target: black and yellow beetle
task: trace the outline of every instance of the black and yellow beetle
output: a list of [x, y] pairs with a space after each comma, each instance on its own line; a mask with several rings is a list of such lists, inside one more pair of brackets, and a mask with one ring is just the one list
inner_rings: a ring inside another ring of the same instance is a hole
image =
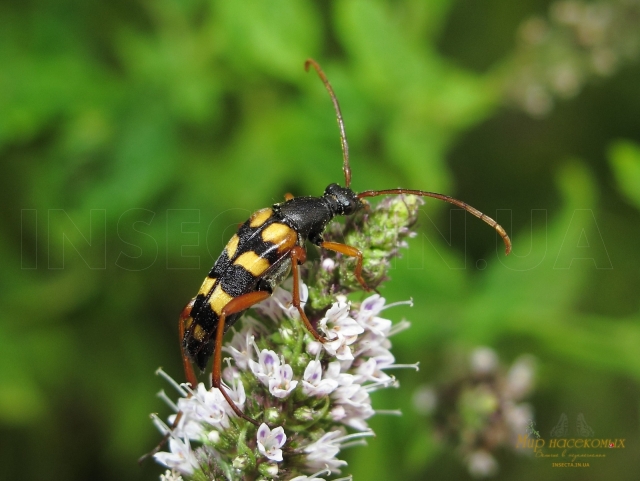
[[192, 363], [205, 371], [208, 360], [213, 356], [212, 381], [214, 387], [218, 388], [237, 415], [257, 425], [257, 421], [248, 417], [236, 406], [221, 384], [222, 341], [225, 332], [234, 324], [244, 311], [269, 297], [277, 285], [292, 271], [293, 277], [293, 303], [310, 333], [320, 342], [325, 341], [310, 322], [300, 304], [299, 287], [299, 265], [306, 261], [305, 245], [307, 240], [321, 248], [332, 250], [356, 259], [355, 276], [364, 289], [369, 290], [362, 276], [362, 253], [353, 246], [323, 240], [323, 233], [328, 223], [336, 216], [350, 216], [367, 205], [363, 198], [389, 194], [409, 194], [440, 199], [465, 209], [494, 228], [504, 240], [507, 255], [512, 247], [506, 231], [492, 219], [465, 203], [442, 194], [406, 189], [391, 189], [356, 193], [350, 189], [351, 174], [349, 164], [348, 147], [344, 125], [337, 99], [329, 82], [317, 62], [309, 58], [305, 64], [305, 70], [313, 66], [329, 92], [336, 112], [342, 144], [345, 187], [334, 184], [329, 185], [321, 197], [298, 197], [286, 196], [286, 201], [257, 211], [241, 226], [228, 243], [204, 281], [196, 297], [189, 302], [182, 312], [179, 322], [183, 363], [187, 380], [193, 388], [198, 384]]

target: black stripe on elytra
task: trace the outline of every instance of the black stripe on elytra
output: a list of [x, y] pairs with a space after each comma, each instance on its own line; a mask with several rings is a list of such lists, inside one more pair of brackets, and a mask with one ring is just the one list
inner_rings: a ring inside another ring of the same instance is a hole
[[209, 277], [218, 279], [223, 276], [225, 271], [231, 264], [230, 260], [225, 249], [217, 259], [208, 275]]
[[197, 323], [208, 333], [213, 331], [218, 321], [218, 316], [211, 308], [208, 301], [208, 297], [200, 293], [196, 298], [191, 312], [191, 316], [194, 320], [194, 324], [190, 330], [191, 332]]
[[258, 279], [254, 276], [243, 267], [235, 264], [229, 267], [222, 278], [220, 280], [221, 287], [226, 293], [235, 298], [252, 291]]

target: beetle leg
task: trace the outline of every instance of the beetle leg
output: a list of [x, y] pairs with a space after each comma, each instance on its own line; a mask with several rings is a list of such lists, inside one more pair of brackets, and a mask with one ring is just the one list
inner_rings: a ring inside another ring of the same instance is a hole
[[356, 257], [356, 266], [354, 272], [356, 278], [363, 288], [367, 291], [373, 290], [366, 283], [362, 275], [362, 268], [363, 256], [361, 251], [355, 247], [344, 244], [333, 242], [325, 242], [320, 243], [320, 247], [330, 250], [352, 257]]
[[290, 193], [285, 193], [284, 198], [285, 196], [285, 201], [289, 201], [293, 199], [294, 197], [294, 195]]
[[189, 320], [191, 311], [195, 302], [195, 298], [193, 298], [185, 307], [182, 312], [179, 319], [179, 335], [183, 365], [186, 379], [194, 390], [197, 388], [197, 378], [192, 365], [186, 353], [183, 341], [185, 332], [187, 328], [185, 325], [188, 318]]
[[271, 294], [266, 291], [255, 291], [238, 296], [230, 301], [222, 309], [219, 319], [216, 332], [212, 373], [212, 383], [214, 387], [218, 389], [235, 413], [240, 417], [248, 421], [257, 426], [259, 426], [258, 422], [244, 414], [230, 397], [222, 385], [221, 380], [222, 354], [222, 343], [224, 335], [226, 317], [241, 312], [262, 301], [268, 298]]
[[292, 304], [298, 311], [306, 327], [316, 340], [324, 344], [325, 339], [320, 335], [310, 322], [300, 304], [299, 281], [300, 276], [298, 264], [303, 264], [306, 260], [306, 252], [301, 246], [296, 246], [291, 249], [291, 262], [293, 278]]
[[[195, 297], [184, 307], [179, 318], [179, 326], [178, 324], [182, 359], [185, 376], [192, 389], [196, 389], [197, 385], [197, 378], [184, 348], [183, 340], [186, 329], [186, 322], [190, 317], [191, 311], [195, 302]], [[160, 451], [178, 425], [183, 415], [183, 411], [178, 411], [175, 419], [170, 428], [170, 431], [166, 433], [156, 447], [151, 451], [138, 459], [138, 463], [140, 464], [150, 457]], [[190, 392], [187, 397], [191, 397]]]

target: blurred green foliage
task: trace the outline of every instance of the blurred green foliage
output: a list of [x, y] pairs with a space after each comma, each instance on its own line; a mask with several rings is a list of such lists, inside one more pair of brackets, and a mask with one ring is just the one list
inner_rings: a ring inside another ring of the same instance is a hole
[[[2, 159], [0, 237], [0, 463], [3, 479], [156, 479], [160, 469], [151, 463], [139, 468], [134, 461], [159, 439], [147, 415], [164, 408], [154, 394], [163, 384], [152, 374], [160, 364], [177, 379], [181, 372], [176, 318], [236, 227], [252, 211], [282, 199], [283, 194], [319, 195], [329, 182], [342, 182], [340, 148], [333, 110], [320, 81], [302, 70], [304, 59], [314, 56], [324, 68], [341, 102], [350, 142], [354, 190], [403, 187], [451, 193], [495, 217], [512, 235], [515, 251], [505, 259], [498, 237], [480, 221], [429, 201], [419, 221], [424, 228], [392, 270], [384, 294], [391, 302], [413, 297], [416, 307], [393, 310], [413, 321], [413, 328], [394, 339], [398, 362], [421, 362], [421, 373], [399, 372], [402, 388], [375, 399], [379, 408], [404, 410], [403, 418], [381, 416], [371, 423], [378, 437], [349, 452], [350, 471], [358, 479], [463, 479], [467, 472], [453, 450], [434, 442], [431, 423], [413, 410], [411, 396], [417, 386], [439, 380], [452, 351], [490, 344], [507, 361], [526, 351], [538, 357], [540, 372], [534, 403], [537, 426], [544, 437], [561, 415], [583, 413], [597, 434], [627, 439], [627, 447], [591, 464], [587, 479], [636, 479], [640, 390], [639, 259], [636, 242], [640, 234], [640, 99], [637, 63], [623, 68], [614, 76], [586, 86], [578, 97], [559, 103], [547, 118], [535, 120], [504, 105], [517, 27], [533, 14], [546, 16], [550, 1], [524, 0], [505, 7], [504, 2], [343, 0], [335, 2], [232, 0], [179, 0], [93, 2], [38, 0], [0, 3], [0, 155]], [[584, 479], [585, 474], [552, 469], [546, 461], [498, 453], [502, 479]]]

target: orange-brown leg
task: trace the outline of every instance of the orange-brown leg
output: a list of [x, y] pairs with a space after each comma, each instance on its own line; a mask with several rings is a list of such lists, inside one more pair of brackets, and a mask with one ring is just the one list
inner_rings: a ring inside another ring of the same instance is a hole
[[192, 365], [185, 351], [183, 341], [186, 328], [185, 326], [186, 320], [190, 318], [191, 311], [195, 302], [195, 297], [186, 305], [181, 314], [179, 320], [179, 338], [184, 371], [187, 382], [190, 384], [192, 389], [197, 389], [197, 378]]
[[320, 247], [330, 250], [352, 257], [356, 257], [356, 266], [354, 272], [355, 277], [361, 285], [367, 292], [372, 290], [366, 283], [362, 275], [362, 269], [363, 255], [361, 251], [354, 247], [344, 244], [333, 242], [321, 242]]
[[293, 199], [294, 197], [294, 195], [290, 193], [287, 193], [283, 196], [285, 197], [285, 201], [289, 201]]
[[271, 293], [264, 291], [254, 291], [240, 296], [231, 300], [222, 310], [220, 315], [216, 332], [212, 373], [212, 385], [218, 389], [235, 413], [240, 417], [252, 423], [257, 426], [259, 426], [258, 422], [244, 414], [226, 392], [221, 383], [222, 353], [222, 343], [224, 335], [226, 317], [243, 311], [269, 297]]
[[[195, 301], [194, 297], [184, 308], [181, 313], [179, 319], [179, 338], [184, 371], [187, 382], [191, 385], [192, 389], [196, 389], [197, 383], [197, 378], [184, 349], [183, 342], [186, 326], [185, 328], [186, 321], [189, 317]], [[138, 463], [142, 463], [148, 458], [160, 451], [169, 438], [171, 434], [177, 427], [183, 415], [183, 411], [178, 411], [175, 419], [170, 428], [169, 432], [165, 434], [157, 446], [153, 450], [139, 458]], [[189, 393], [187, 397], [192, 396]]]
[[325, 339], [320, 335], [310, 322], [300, 304], [299, 281], [300, 277], [298, 264], [303, 264], [306, 260], [306, 252], [301, 246], [296, 246], [292, 248], [291, 253], [293, 281], [292, 302], [293, 306], [297, 309], [307, 329], [317, 341], [324, 343]]

